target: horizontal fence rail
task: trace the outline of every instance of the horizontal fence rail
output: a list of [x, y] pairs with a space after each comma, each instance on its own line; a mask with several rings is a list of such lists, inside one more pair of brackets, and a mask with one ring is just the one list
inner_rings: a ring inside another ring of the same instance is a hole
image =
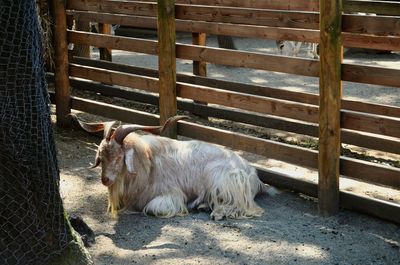
[[[187, 44], [177, 44], [177, 57], [180, 59], [185, 59], [239, 67], [244, 67], [262, 70], [280, 72], [315, 77], [319, 77], [318, 61], [313, 59], [309, 59], [285, 57], [252, 52], [234, 51], [216, 48], [198, 46]], [[125, 37], [109, 36], [94, 33], [75, 31], [68, 31], [68, 38], [70, 42], [78, 44], [83, 44], [114, 49], [157, 55], [157, 41]], [[342, 76], [344, 81], [400, 87], [400, 70], [380, 67], [351, 64], [343, 64], [342, 69]], [[268, 60], [268, 64], [264, 63]]]

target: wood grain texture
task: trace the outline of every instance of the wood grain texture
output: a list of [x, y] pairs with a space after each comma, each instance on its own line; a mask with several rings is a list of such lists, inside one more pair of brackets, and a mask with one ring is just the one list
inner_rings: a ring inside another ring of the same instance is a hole
[[[158, 8], [158, 56], [159, 78], [159, 89], [160, 101], [159, 105], [160, 117], [160, 123], [164, 124], [167, 119], [177, 114], [176, 83], [176, 36], [175, 13], [175, 0], [158, 0], [157, 4]], [[175, 123], [165, 131], [163, 135], [172, 138], [177, 138], [177, 131]]]
[[55, 18], [53, 32], [54, 36], [55, 62], [55, 81], [56, 103], [56, 111], [57, 125], [61, 127], [69, 127], [71, 121], [67, 117], [71, 110], [70, 105], [70, 91], [68, 63], [68, 53], [67, 30], [67, 23], [65, 5], [63, 0], [52, 0], [52, 17]]
[[342, 46], [341, 31], [342, 11], [341, 0], [320, 0], [320, 88], [319, 121], [319, 146], [318, 169], [319, 174], [318, 187], [318, 203], [319, 213], [324, 216], [328, 216], [336, 214], [339, 209], [339, 174], [340, 148], [341, 144], [340, 133], [340, 115], [342, 90], [341, 71], [341, 66], [343, 54]]

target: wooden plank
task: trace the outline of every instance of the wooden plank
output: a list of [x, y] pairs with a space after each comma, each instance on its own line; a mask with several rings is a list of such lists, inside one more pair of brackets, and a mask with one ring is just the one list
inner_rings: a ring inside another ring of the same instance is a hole
[[319, 20], [319, 16], [317, 12], [286, 11], [278, 10], [256, 9], [245, 8], [223, 7], [214, 6], [210, 8], [206, 6], [176, 5], [176, 18], [180, 19], [201, 21], [214, 22], [220, 22], [236, 24], [241, 24], [265, 26], [297, 28], [314, 29], [318, 29]]
[[345, 208], [353, 211], [357, 211], [374, 216], [396, 223], [400, 224], [400, 208], [398, 204], [377, 199], [363, 196], [352, 193], [345, 191], [340, 191], [340, 205]]
[[341, 111], [341, 124], [343, 128], [354, 130], [358, 130], [382, 135], [390, 136], [400, 138], [400, 118], [394, 118], [363, 113], [350, 111]]
[[[202, 61], [193, 61], [193, 73], [194, 75], [206, 77], [207, 75], [207, 67], [206, 62]], [[201, 33], [196, 32], [192, 33], [192, 43], [193, 45], [206, 46], [206, 35], [205, 33]]]
[[[100, 48], [99, 51], [101, 60], [112, 61], [112, 50], [108, 48]], [[98, 26], [99, 26], [99, 30], [101, 34], [106, 34], [111, 35], [111, 24], [101, 23], [99, 23]]]
[[[229, 91], [184, 83], [179, 82], [177, 85], [177, 95], [189, 99], [211, 103], [272, 115], [296, 119], [309, 122], [317, 123], [318, 108], [313, 105], [284, 100], [258, 96], [242, 93]], [[147, 77], [132, 74], [128, 74], [117, 71], [108, 70], [87, 66], [80, 66], [75, 64], [71, 64], [70, 71], [71, 76], [94, 80], [99, 82], [136, 88], [157, 93], [158, 91], [157, 84], [158, 86], [157, 78]], [[396, 137], [400, 137], [400, 119], [357, 112], [342, 109], [341, 114], [343, 128]]]
[[362, 48], [369, 49], [383, 50], [392, 51], [400, 51], [400, 37], [386, 37], [380, 36], [364, 35], [347, 33], [343, 33], [343, 45], [346, 47]]
[[340, 115], [342, 91], [341, 70], [341, 65], [343, 56], [343, 52], [341, 36], [342, 6], [341, 1], [320, 0], [320, 83], [319, 126], [319, 146], [318, 169], [319, 174], [318, 183], [318, 205], [319, 213], [324, 216], [328, 216], [336, 214], [339, 209], [339, 167], [341, 142], [340, 135]]
[[[207, 75], [207, 63], [203, 61], [193, 61], [193, 74], [197, 76], [201, 76], [206, 77]], [[193, 45], [206, 46], [206, 35], [205, 33], [201, 33], [196, 32], [192, 33], [192, 43]], [[206, 102], [198, 101], [196, 101], [196, 103], [203, 104], [207, 104]], [[206, 116], [201, 116], [204, 117]]]
[[[176, 27], [177, 31], [190, 32], [201, 32], [209, 34], [245, 37], [251, 37], [255, 38], [287, 40], [310, 42], [319, 42], [319, 34], [318, 30], [277, 27], [246, 25], [238, 24], [236, 25], [224, 23], [212, 22], [196, 21], [177, 19], [176, 22]], [[116, 24], [133, 27], [137, 27], [155, 29], [157, 28], [157, 21], [155, 17], [148, 17], [119, 14], [114, 14], [93, 12], [73, 10], [68, 10], [68, 13], [78, 18], [82, 16], [93, 22]]]
[[211, 63], [227, 65], [239, 67], [244, 67], [270, 71], [282, 72], [286, 73], [317, 77], [319, 73], [318, 70], [318, 60], [298, 58], [283, 57], [276, 55], [271, 55], [260, 53], [237, 51], [206, 47], [202, 47], [186, 44], [182, 44], [177, 46], [177, 57], [182, 59], [195, 60], [203, 60]]
[[[315, 77], [319, 76], [318, 61], [310, 59], [293, 58], [257, 53], [225, 50], [217, 48], [205, 47], [199, 47], [188, 44], [178, 44], [176, 52], [178, 58], [192, 60], [201, 60], [213, 63], [241, 67], [245, 67], [269, 71], [281, 72]], [[83, 32], [68, 31], [68, 38], [72, 43], [87, 44], [95, 46], [102, 46], [114, 49], [132, 51], [150, 54], [157, 54], [157, 42], [155, 41], [123, 37], [110, 36], [106, 36], [99, 34]], [[389, 86], [400, 87], [400, 80], [398, 77], [400, 74], [400, 70], [387, 68], [352, 64], [342, 64], [342, 77], [343, 81], [347, 81]], [[265, 61], [270, 62], [265, 65]]]
[[85, 32], [74, 31], [68, 30], [67, 34], [69, 42], [73, 43], [82, 44], [88, 44], [97, 47], [111, 48], [112, 49], [123, 50], [136, 52], [149, 54], [156, 55], [158, 54], [157, 45], [157, 41], [132, 38], [124, 37], [108, 36], [100, 34]]
[[[268, 116], [251, 113], [246, 113], [242, 111], [238, 111], [231, 109], [224, 109], [212, 106], [205, 106], [185, 101], [178, 100], [177, 105], [180, 110], [188, 111], [194, 114], [230, 120], [243, 123], [290, 132], [318, 137], [318, 127], [315, 125], [298, 121], [295, 122], [281, 117]], [[159, 100], [157, 96], [143, 92], [122, 90], [116, 87], [70, 78], [71, 86], [78, 89], [91, 91], [102, 94], [104, 96], [117, 97], [140, 102], [157, 105]], [[343, 129], [341, 130], [342, 142], [366, 148], [383, 151], [391, 153], [400, 154], [400, 141], [389, 138], [377, 137]]]
[[[395, 203], [359, 195], [346, 191], [340, 191], [339, 193], [340, 201], [339, 199], [340, 206], [346, 209], [359, 212], [377, 217], [389, 221], [400, 224], [400, 205]], [[260, 178], [264, 182], [272, 185], [276, 187], [290, 190], [310, 196], [317, 197], [317, 184], [307, 181], [297, 179], [288, 175], [272, 171], [264, 168], [256, 167]]]
[[[314, 11], [319, 11], [319, 0], [292, 0], [280, 1], [272, 0], [254, 1], [232, 0], [181, 0], [177, 0], [176, 3], [179, 4], [185, 4], [189, 3], [195, 5], [200, 5], [223, 6], [236, 7], [249, 8], [266, 9], [289, 10]], [[154, 0], [144, 0], [144, 2], [154, 2]]]
[[70, 76], [82, 78], [92, 80], [103, 83], [123, 86], [136, 88], [145, 90], [151, 92], [158, 93], [159, 89], [159, 83], [157, 78], [138, 76], [140, 75], [128, 74], [110, 70], [104, 70], [88, 66], [83, 66], [74, 64], [70, 64]]
[[57, 125], [61, 127], [70, 127], [70, 120], [66, 117], [71, 112], [69, 96], [70, 97], [69, 73], [68, 68], [68, 46], [66, 30], [67, 32], [67, 21], [66, 17], [65, 4], [64, 0], [52, 0], [52, 17], [54, 18], [53, 37], [54, 41], [55, 59], [55, 79], [56, 105], [56, 111]]
[[276, 159], [303, 166], [315, 168], [317, 167], [317, 152], [304, 148], [293, 146], [288, 144], [280, 143], [270, 140], [262, 139], [237, 133], [227, 131], [187, 122], [180, 122], [178, 126], [178, 131], [179, 135], [226, 146], [230, 148], [241, 150], [265, 156], [269, 158]]
[[[213, 22], [221, 22], [237, 24], [242, 24], [285, 27], [303, 28], [310, 29], [318, 29], [319, 14], [315, 12], [310, 12], [278, 10], [274, 10], [247, 8], [226, 7], [214, 6], [204, 6], [181, 4], [175, 4], [175, 11], [176, 19], [195, 20]], [[100, 1], [96, 0], [90, 0], [80, 1], [76, 0], [74, 1], [69, 1], [68, 9], [109, 13], [115, 13], [131, 15], [156, 17], [156, 3], [136, 1], [114, 1], [104, 0]]]
[[[176, 22], [177, 31], [190, 32], [203, 32], [207, 34], [256, 38], [278, 40], [286, 40], [319, 43], [319, 30], [300, 29], [262, 26], [244, 25], [236, 25], [224, 23], [196, 21], [182, 20], [177, 19]], [[69, 14], [73, 15], [78, 18], [84, 16], [89, 20], [94, 22], [116, 24], [127, 26], [136, 27], [156, 29], [157, 20], [153, 17], [132, 16], [121, 14], [114, 14], [69, 10]], [[346, 32], [343, 32], [343, 44], [347, 47], [366, 48], [375, 49], [396, 51], [400, 49], [400, 37], [392, 36], [388, 37], [382, 36], [365, 35]]]
[[159, 116], [157, 115], [135, 110], [129, 108], [121, 107], [100, 102], [92, 100], [75, 97], [71, 97], [71, 105], [73, 109], [86, 112], [105, 117], [113, 119], [124, 122], [143, 125], [159, 125]]
[[397, 17], [380, 16], [364, 15], [354, 15], [356, 14], [348, 15], [343, 15], [342, 27], [342, 31], [345, 32], [355, 33], [362, 34], [368, 34], [382, 36], [400, 36], [400, 11]]
[[400, 69], [394, 69], [371, 66], [368, 66], [356, 64], [342, 64], [342, 80], [346, 81], [378, 85], [390, 86], [395, 87], [400, 87]]
[[124, 1], [102, 0], [84, 0], [86, 1], [78, 0], [69, 0], [68, 2], [67, 9], [86, 11], [102, 12], [107, 13], [123, 14], [144, 16], [148, 16], [157, 17], [157, 1], [150, 3], [135, 1]]
[[383, 165], [379, 165], [369, 162], [351, 158], [342, 157], [340, 160], [340, 173], [345, 176], [352, 177], [355, 179], [360, 179], [359, 175], [362, 176], [362, 180], [366, 182], [378, 184], [383, 185], [397, 189], [400, 189], [400, 169]]
[[395, 16], [399, 16], [400, 12], [400, 2], [396, 1], [381, 1], [361, 0], [345, 0], [347, 1], [343, 1], [343, 7], [345, 12], [357, 12], [370, 13], [382, 15]]
[[210, 88], [182, 83], [177, 83], [177, 95], [181, 97], [199, 101], [204, 101], [210, 103], [218, 104], [235, 108], [278, 116], [292, 118], [310, 122], [316, 122], [318, 115], [318, 108], [312, 105], [283, 100], [269, 98], [251, 95], [235, 92], [228, 92], [223, 90]]
[[[268, 87], [262, 86], [239, 83], [204, 77], [187, 75], [181, 74], [177, 74], [177, 80], [180, 82], [216, 88], [237, 92], [261, 96], [287, 100], [314, 105], [318, 105], [319, 99], [318, 95], [302, 92], [292, 91]], [[341, 104], [342, 109], [381, 115], [400, 118], [400, 107], [379, 104], [375, 104], [350, 100], [342, 100]], [[129, 65], [105, 62], [78, 57], [74, 57], [72, 62], [89, 66], [124, 72], [152, 77], [158, 77], [158, 71]]]
[[[175, 13], [175, 0], [157, 0], [158, 10], [158, 21], [157, 25], [158, 29], [158, 44], [159, 48], [158, 57], [159, 83], [159, 99], [160, 123], [163, 124], [167, 121], [167, 119], [177, 114], [176, 83], [176, 36]], [[177, 128], [175, 123], [167, 128], [163, 134], [163, 135], [172, 138], [177, 138]]]

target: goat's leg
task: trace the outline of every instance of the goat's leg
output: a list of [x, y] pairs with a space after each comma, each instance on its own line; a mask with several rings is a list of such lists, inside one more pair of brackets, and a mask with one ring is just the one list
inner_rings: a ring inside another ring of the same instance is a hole
[[150, 214], [162, 218], [169, 218], [175, 216], [183, 216], [188, 214], [188, 210], [186, 206], [184, 196], [177, 194], [163, 194], [165, 195], [160, 195], [151, 200], [144, 208], [143, 211], [146, 214]]
[[204, 191], [200, 193], [201, 194], [197, 196], [197, 198], [189, 203], [188, 204], [188, 209], [191, 210], [201, 210], [206, 211], [211, 210], [205, 202], [205, 191]]

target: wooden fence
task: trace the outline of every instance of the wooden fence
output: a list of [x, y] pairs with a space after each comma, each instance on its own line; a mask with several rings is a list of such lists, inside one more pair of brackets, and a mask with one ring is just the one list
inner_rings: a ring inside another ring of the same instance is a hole
[[[79, 110], [127, 122], [146, 124], [156, 124], [175, 114], [177, 109], [189, 111], [196, 114], [318, 137], [320, 146], [319, 152], [300, 147], [203, 126], [189, 122], [179, 122], [177, 130], [178, 134], [223, 145], [310, 168], [319, 169], [319, 185], [295, 179], [289, 176], [259, 169], [260, 178], [268, 183], [318, 197], [320, 213], [326, 215], [335, 213], [339, 206], [362, 211], [400, 223], [400, 206], [394, 203], [365, 197], [339, 190], [339, 175], [363, 181], [400, 189], [400, 170], [397, 168], [340, 156], [340, 144], [344, 143], [400, 155], [400, 107], [354, 101], [341, 99], [341, 82], [346, 81], [396, 87], [400, 88], [400, 70], [371, 66], [342, 63], [342, 46], [396, 51], [400, 51], [400, 3], [387, 1], [345, 1], [337, 6], [329, 1], [301, 0], [270, 1], [214, 0], [176, 0], [160, 1], [162, 5], [148, 1], [68, 0], [66, 7], [63, 0], [53, 0], [54, 4], [56, 43], [55, 100], [57, 107], [57, 123], [62, 126], [69, 126], [65, 116], [72, 109]], [[261, 86], [250, 85], [213, 79], [202, 75], [198, 65], [212, 63], [306, 76], [320, 77], [320, 96]], [[199, 34], [211, 34], [254, 38], [288, 40], [307, 42], [319, 42], [321, 46], [320, 60], [288, 57], [244, 51], [223, 49], [204, 46]], [[159, 71], [87, 58], [68, 57], [67, 43], [87, 45], [103, 48], [136, 52], [159, 56]], [[66, 16], [106, 25], [111, 24], [153, 29], [158, 29], [158, 41], [71, 30], [67, 29]], [[70, 96], [70, 87], [97, 92], [105, 96], [116, 97], [160, 105], [160, 116], [77, 97]], [[193, 75], [176, 74], [175, 59], [193, 60], [196, 69]], [[195, 44], [175, 44], [175, 30], [193, 33]], [[376, 16], [357, 15], [351, 12], [371, 12], [372, 8]], [[227, 108], [197, 104], [200, 102], [213, 103]], [[141, 90], [122, 90], [119, 86]]]

